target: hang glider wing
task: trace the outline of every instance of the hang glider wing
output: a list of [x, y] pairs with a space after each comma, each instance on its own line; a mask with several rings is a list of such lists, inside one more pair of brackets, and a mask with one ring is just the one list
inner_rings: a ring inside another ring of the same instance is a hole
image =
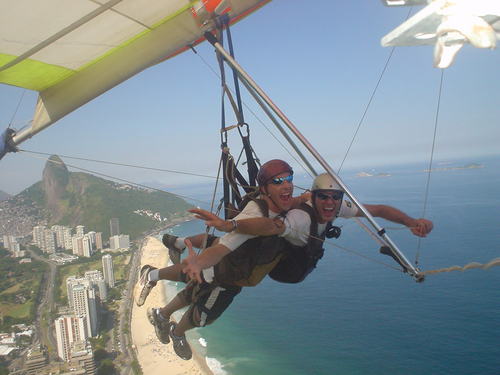
[[477, 48], [495, 48], [497, 40], [500, 36], [500, 1], [496, 0], [383, 0], [387, 6], [416, 5], [428, 5], [401, 25], [382, 38], [382, 46], [391, 46], [435, 45], [434, 54], [434, 66], [441, 68], [447, 68], [452, 64], [458, 52], [466, 42]]
[[232, 24], [271, 0], [121, 0], [19, 0], [0, 3], [0, 83], [38, 91], [39, 95], [32, 126], [13, 136], [12, 143], [17, 144], [30, 137], [94, 98], [143, 70], [175, 55], [204, 40], [203, 35], [212, 22], [213, 14], [228, 14]]

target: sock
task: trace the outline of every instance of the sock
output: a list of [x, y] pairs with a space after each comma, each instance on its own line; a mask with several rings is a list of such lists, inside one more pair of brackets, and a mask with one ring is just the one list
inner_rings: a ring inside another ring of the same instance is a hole
[[183, 250], [186, 248], [184, 241], [187, 238], [185, 237], [178, 237], [175, 242], [175, 244], [174, 244], [176, 248], [182, 251]]
[[158, 281], [159, 279], [159, 269], [157, 269], [150, 271], [148, 274], [148, 281]]

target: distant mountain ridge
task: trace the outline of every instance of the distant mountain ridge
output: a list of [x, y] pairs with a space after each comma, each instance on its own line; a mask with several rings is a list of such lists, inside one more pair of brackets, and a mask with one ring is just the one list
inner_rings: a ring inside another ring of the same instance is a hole
[[11, 195], [1, 190], [0, 191], [0, 201], [6, 200], [10, 198], [11, 196]]
[[77, 172], [69, 172], [63, 161], [58, 156], [54, 155], [49, 158], [44, 168], [42, 181], [36, 183], [16, 196], [23, 202], [31, 202], [45, 212], [48, 225], [58, 224], [70, 226], [83, 225], [89, 230], [102, 231], [104, 238], [109, 238], [109, 220], [115, 217], [119, 219], [121, 232], [135, 238], [145, 231], [151, 230], [165, 223], [165, 220], [185, 215], [187, 209], [191, 207], [188, 203], [170, 193], [147, 190], [124, 184], [120, 184], [85, 173]]

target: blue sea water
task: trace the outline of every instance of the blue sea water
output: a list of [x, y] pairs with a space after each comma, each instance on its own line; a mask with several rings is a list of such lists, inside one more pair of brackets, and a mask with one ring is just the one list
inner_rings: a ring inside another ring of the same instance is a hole
[[[250, 375], [257, 374], [282, 375], [299, 374], [374, 375], [401, 374], [500, 375], [500, 267], [429, 275], [424, 283], [416, 283], [408, 276], [392, 268], [395, 264], [390, 258], [379, 254], [377, 244], [351, 220], [337, 221], [343, 228], [342, 238], [334, 243], [359, 252], [362, 256], [329, 245], [315, 272], [299, 285], [284, 285], [267, 279], [255, 288], [245, 288], [221, 318], [211, 326], [195, 330], [204, 346], [195, 344], [196, 348], [211, 359], [212, 369], [221, 374]], [[500, 256], [500, 158], [481, 159], [484, 168], [448, 170], [432, 173], [426, 217], [433, 220], [435, 227], [430, 236], [420, 242], [419, 265], [424, 271], [474, 262], [485, 263]], [[361, 202], [390, 204], [418, 218], [422, 215], [427, 174], [423, 172], [425, 165], [409, 165], [380, 170], [392, 176], [363, 178], [347, 173], [342, 177]], [[387, 232], [412, 262], [418, 249], [418, 240], [407, 231], [394, 229]], [[201, 222], [188, 222], [173, 229], [176, 235], [189, 235], [204, 230]], [[380, 224], [392, 229], [398, 226], [381, 220]], [[456, 161], [449, 166], [463, 165], [468, 162]]]

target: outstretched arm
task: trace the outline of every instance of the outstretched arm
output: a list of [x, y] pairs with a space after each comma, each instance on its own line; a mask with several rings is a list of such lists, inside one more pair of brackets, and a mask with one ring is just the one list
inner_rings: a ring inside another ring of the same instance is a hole
[[[432, 232], [433, 226], [432, 221], [423, 218], [415, 219], [409, 216], [403, 212], [391, 206], [383, 205], [375, 205], [365, 204], [364, 207], [369, 211], [371, 215], [377, 217], [381, 217], [387, 220], [400, 224], [402, 224], [408, 227], [414, 235], [421, 237], [426, 237], [428, 233]], [[362, 213], [358, 213], [357, 217], [358, 216], [362, 216]]]
[[231, 251], [226, 246], [219, 244], [212, 246], [204, 250], [201, 254], [197, 255], [194, 251], [190, 241], [186, 239], [185, 243], [188, 248], [189, 252], [188, 256], [182, 261], [182, 271], [189, 276], [189, 278], [196, 280], [200, 283], [202, 282], [201, 271], [218, 263], [224, 256]]
[[207, 226], [214, 227], [219, 231], [228, 232], [235, 231], [242, 234], [247, 234], [257, 236], [268, 236], [282, 234], [285, 230], [285, 226], [280, 219], [272, 219], [263, 217], [234, 220], [225, 220], [203, 209], [192, 209], [188, 212], [194, 213], [196, 218], [203, 220]]

